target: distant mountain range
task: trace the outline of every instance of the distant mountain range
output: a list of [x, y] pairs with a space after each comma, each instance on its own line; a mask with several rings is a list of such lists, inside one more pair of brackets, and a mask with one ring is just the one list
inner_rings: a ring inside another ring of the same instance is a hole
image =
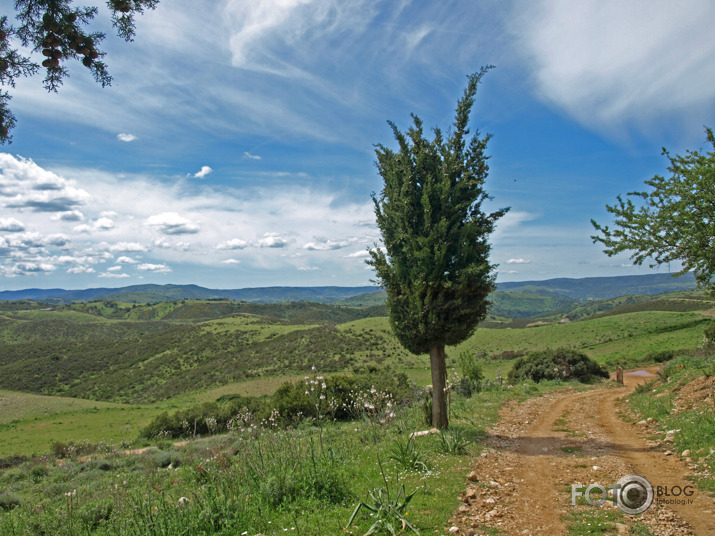
[[[64, 303], [76, 301], [104, 300], [146, 303], [187, 299], [225, 299], [253, 303], [275, 303], [304, 302], [327, 303], [342, 302], [346, 304], [368, 301], [374, 304], [380, 297], [350, 299], [359, 296], [381, 293], [382, 289], [373, 286], [347, 287], [328, 286], [320, 287], [268, 287], [233, 289], [210, 289], [194, 285], [161, 285], [150, 284], [113, 288], [96, 288], [80, 290], [50, 289], [31, 289], [0, 292], [0, 301], [23, 300]], [[575, 279], [563, 278], [540, 281], [498, 283], [498, 291], [522, 297], [526, 295], [546, 297], [562, 300], [578, 302], [594, 299], [606, 299], [624, 295], [650, 295], [692, 289], [696, 287], [694, 276], [690, 273], [676, 278], [666, 274], [653, 274], [632, 276], [598, 277]]]
[[579, 301], [585, 301], [593, 299], [607, 299], [625, 295], [650, 295], [694, 289], [696, 284], [694, 275], [690, 272], [678, 277], [673, 277], [669, 274], [655, 274], [607, 277], [593, 277], [577, 279], [567, 278], [562, 278], [539, 281], [511, 282], [497, 284], [499, 291], [526, 293], [564, 297]]
[[31, 289], [0, 292], [0, 300], [27, 300], [51, 302], [62, 302], [103, 300], [122, 301], [143, 303], [189, 299], [221, 299], [257, 303], [307, 302], [328, 303], [346, 299], [357, 295], [381, 292], [381, 289], [372, 286], [352, 287], [338, 287], [334, 286], [318, 287], [273, 287], [230, 289], [210, 289], [194, 285], [160, 285], [149, 284], [114, 288], [96, 288], [80, 290], [50, 289]]

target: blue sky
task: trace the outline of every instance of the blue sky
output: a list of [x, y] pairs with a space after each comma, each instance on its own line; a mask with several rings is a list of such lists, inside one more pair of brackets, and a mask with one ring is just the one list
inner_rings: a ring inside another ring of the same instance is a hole
[[[112, 34], [105, 6], [93, 26], [108, 31], [104, 48], [114, 85], [102, 90], [79, 64], [71, 66], [70, 77], [57, 95], [44, 92], [40, 77], [21, 81], [11, 93], [18, 122], [13, 143], [0, 148], [0, 289], [112, 287], [144, 283], [193, 283], [214, 288], [369, 284], [373, 274], [364, 263], [367, 249], [379, 240], [370, 195], [382, 188], [374, 163], [374, 144], [393, 145], [387, 119], [406, 129], [414, 112], [429, 126], [448, 127], [468, 74], [490, 63], [497, 67], [483, 78], [472, 117], [472, 127], [490, 135], [491, 172], [486, 186], [495, 207], [512, 207], [491, 238], [499, 281], [638, 274], [650, 270], [632, 266], [627, 257], [607, 258], [591, 240], [590, 219], [609, 222], [604, 206], [668, 167], [660, 148], [678, 152], [705, 146], [704, 126], [715, 126], [715, 3], [708, 1], [533, 1], [264, 0], [167, 0], [138, 20], [136, 42], [127, 44]], [[2, 13], [10, 13], [14, 2], [1, 0]]]

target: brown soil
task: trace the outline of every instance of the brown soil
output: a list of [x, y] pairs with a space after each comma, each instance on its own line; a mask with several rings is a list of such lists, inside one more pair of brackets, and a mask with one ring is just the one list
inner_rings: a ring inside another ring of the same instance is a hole
[[[584, 515], [592, 514], [600, 507], [587, 505], [571, 506], [571, 485], [599, 483], [605, 487], [630, 474], [644, 475], [653, 486], [693, 486], [686, 478], [692, 471], [677, 454], [665, 453], [668, 444], [646, 440], [647, 426], [625, 422], [619, 418], [618, 400], [631, 391], [633, 385], [653, 377], [639, 373], [625, 375], [626, 387], [609, 385], [578, 393], [572, 389], [555, 392], [504, 408], [500, 420], [491, 432], [487, 448], [476, 461], [462, 497], [463, 503], [454, 515], [452, 532], [457, 534], [556, 535], [567, 534], [575, 512]], [[626, 515], [614, 526], [618, 534], [627, 534], [632, 523], [645, 523], [654, 535], [715, 535], [715, 500], [696, 487], [690, 487], [696, 491], [689, 498], [693, 504], [664, 504], [656, 500], [644, 514], [635, 516]], [[611, 501], [599, 508], [613, 509]], [[597, 489], [592, 498], [600, 498]]]

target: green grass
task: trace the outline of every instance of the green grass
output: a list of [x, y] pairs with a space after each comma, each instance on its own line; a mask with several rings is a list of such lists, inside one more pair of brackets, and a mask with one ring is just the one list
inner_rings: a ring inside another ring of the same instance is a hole
[[672, 449], [679, 453], [690, 449], [693, 461], [708, 472], [707, 476], [701, 476], [697, 478], [700, 488], [715, 493], [715, 480], [712, 475], [713, 469], [713, 449], [715, 449], [715, 408], [712, 403], [704, 400], [691, 405], [684, 401], [679, 400], [679, 393], [686, 388], [688, 383], [696, 380], [701, 382], [707, 377], [712, 377], [712, 372], [715, 368], [715, 356], [711, 350], [697, 355], [684, 355], [669, 361], [656, 379], [645, 388], [638, 389], [628, 397], [628, 404], [640, 419], [654, 418], [661, 433], [657, 438], [664, 439], [666, 430], [681, 430], [673, 436]]
[[[342, 533], [358, 501], [369, 502], [369, 495], [381, 488], [394, 496], [403, 484], [407, 494], [416, 492], [404, 514], [422, 533], [443, 532], [445, 524], [457, 506], [471, 456], [444, 453], [439, 450], [439, 438], [431, 436], [417, 438], [415, 445], [429, 470], [416, 472], [388, 458], [396, 442], [404, 443], [411, 432], [425, 427], [420, 405], [402, 410], [394, 420], [384, 425], [372, 418], [342, 424], [302, 425], [292, 430], [265, 430], [258, 436], [236, 433], [191, 441], [186, 447], [153, 449], [139, 456], [120, 455], [108, 444], [95, 460], [67, 459], [61, 465], [40, 459], [0, 470], [0, 485], [11, 497], [12, 509], [0, 516], [0, 534], [110, 535], [169, 534], [272, 534], [297, 533], [307, 536]], [[523, 398], [528, 395], [519, 388], [490, 390], [470, 399], [455, 398], [450, 405], [453, 428], [469, 441], [471, 451], [478, 454], [485, 427], [496, 420], [501, 403], [509, 397]], [[375, 519], [359, 513], [349, 531], [354, 534], [364, 534]], [[546, 383], [529, 395], [558, 386]], [[170, 460], [173, 468], [165, 468]]]

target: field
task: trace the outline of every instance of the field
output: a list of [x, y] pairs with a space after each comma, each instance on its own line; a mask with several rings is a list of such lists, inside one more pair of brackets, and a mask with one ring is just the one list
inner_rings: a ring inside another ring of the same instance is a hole
[[[463, 453], [478, 454], [504, 400], [521, 400], [566, 386], [562, 382], [508, 386], [503, 381], [517, 356], [539, 349], [566, 347], [580, 350], [609, 367], [642, 364], [662, 350], [694, 349], [703, 342], [703, 330], [711, 320], [701, 312], [712, 306], [707, 300], [672, 298], [611, 300], [612, 308], [591, 303], [595, 317], [561, 323], [562, 314], [542, 318], [529, 328], [480, 327], [465, 343], [446, 349], [450, 382], [458, 381], [460, 354], [477, 355], [485, 376], [483, 391], [469, 399], [455, 393], [451, 398], [452, 437], [429, 436], [410, 443], [409, 433], [426, 427], [420, 389], [402, 392], [406, 405], [374, 405], [379, 411], [360, 409], [349, 422], [333, 422], [324, 415], [296, 421], [266, 413], [251, 416], [257, 421], [236, 421], [231, 430], [212, 437], [192, 437], [198, 424], [210, 431], [211, 413], [228, 404], [297, 404], [282, 386], [292, 382], [301, 393], [305, 375], [338, 387], [345, 377], [364, 378], [355, 398], [381, 396], [383, 385], [393, 385], [402, 375], [418, 389], [431, 383], [427, 356], [411, 355], [400, 346], [373, 300], [367, 307], [308, 304], [239, 304], [193, 300], [144, 304], [97, 302], [58, 306], [50, 310], [7, 306], [0, 313], [0, 463], [0, 530], [4, 534], [283, 534], [364, 533], [374, 522], [365, 506], [345, 529], [358, 502], [388, 501], [406, 515], [382, 519], [401, 528], [403, 519], [424, 532], [442, 531], [457, 506], [471, 458]], [[180, 446], [157, 426], [179, 412], [196, 415], [179, 438], [191, 440]], [[126, 450], [139, 448], [142, 454], [126, 455]]]

